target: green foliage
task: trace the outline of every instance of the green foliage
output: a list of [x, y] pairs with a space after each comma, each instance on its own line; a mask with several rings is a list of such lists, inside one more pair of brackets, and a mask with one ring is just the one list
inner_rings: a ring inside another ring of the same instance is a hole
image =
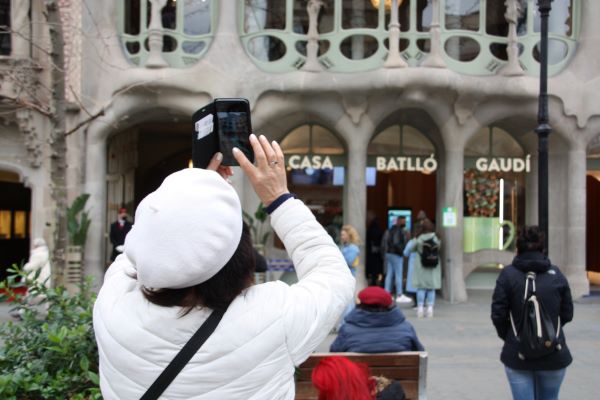
[[69, 235], [69, 240], [71, 245], [80, 246], [84, 246], [87, 238], [87, 233], [91, 222], [88, 211], [84, 211], [85, 205], [90, 195], [85, 193], [77, 197], [73, 202], [71, 206], [67, 208], [67, 227]]
[[268, 230], [268, 225], [266, 222], [268, 215], [262, 203], [259, 204], [253, 216], [244, 211], [243, 211], [243, 218], [246, 223], [250, 228], [253, 241], [255, 245], [259, 244], [265, 246], [272, 231]]
[[[95, 294], [91, 289], [91, 278], [82, 285], [78, 294], [71, 295], [62, 287], [51, 289], [35, 282], [37, 276], [29, 276], [14, 265], [9, 271], [13, 274], [4, 282], [0, 283], [0, 288], [5, 290], [6, 294], [0, 297], [15, 297], [16, 310], [22, 318], [19, 322], [8, 322], [0, 325], [0, 339], [4, 344], [0, 351], [0, 399], [65, 399], [76, 400], [101, 399], [98, 371], [98, 352], [92, 326], [92, 312]], [[26, 296], [18, 296], [11, 290], [20, 285], [26, 285], [30, 288]], [[17, 283], [20, 277], [21, 283]]]

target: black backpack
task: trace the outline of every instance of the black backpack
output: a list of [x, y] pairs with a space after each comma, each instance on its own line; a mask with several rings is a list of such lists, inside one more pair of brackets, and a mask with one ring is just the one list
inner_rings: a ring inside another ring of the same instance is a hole
[[422, 266], [426, 268], [434, 268], [438, 265], [439, 261], [439, 245], [435, 242], [434, 237], [430, 239], [426, 240], [422, 243], [422, 250], [420, 254], [421, 262]]
[[540, 358], [562, 349], [559, 342], [560, 328], [560, 318], [558, 318], [558, 326], [556, 327], [546, 310], [541, 299], [537, 297], [535, 280], [537, 275], [533, 272], [527, 272], [526, 277], [524, 296], [524, 303], [522, 307], [522, 317], [517, 331], [512, 314], [510, 312], [510, 318], [513, 331], [518, 343], [518, 355], [521, 360]]
[[388, 232], [387, 243], [387, 252], [396, 254], [403, 255], [404, 248], [406, 243], [406, 234], [404, 229], [396, 226], [395, 226]]

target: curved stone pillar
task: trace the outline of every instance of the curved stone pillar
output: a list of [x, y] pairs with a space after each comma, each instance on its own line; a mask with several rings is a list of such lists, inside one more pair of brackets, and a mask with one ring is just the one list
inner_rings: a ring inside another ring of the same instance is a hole
[[91, 223], [86, 244], [85, 253], [85, 276], [94, 276], [94, 287], [99, 288], [102, 284], [105, 268], [104, 262], [105, 246], [105, 240], [104, 236], [106, 231], [105, 223], [106, 201], [106, 174], [107, 166], [106, 143], [105, 138], [98, 134], [93, 137], [91, 132], [87, 135], [90, 139], [85, 147], [86, 155], [86, 165], [85, 192], [90, 194], [87, 206]]
[[344, 223], [354, 226], [363, 242], [360, 246], [361, 252], [361, 262], [357, 273], [356, 292], [367, 286], [365, 275], [365, 251], [364, 242], [366, 235], [366, 209], [367, 205], [366, 178], [365, 171], [367, 164], [367, 154], [366, 150], [369, 138], [372, 136], [374, 128], [371, 123], [367, 123], [365, 117], [362, 117], [359, 125], [352, 124], [348, 118], [343, 118], [341, 123], [336, 127], [339, 132], [345, 132], [348, 153], [347, 154], [346, 179], [344, 187]]
[[567, 264], [563, 266], [559, 266], [569, 281], [573, 298], [578, 298], [583, 296], [589, 294], [589, 284], [586, 273], [586, 201], [587, 197], [586, 184], [586, 152], [585, 145], [577, 143], [569, 151], [567, 157], [568, 172], [567, 187], [567, 219], [566, 236]]

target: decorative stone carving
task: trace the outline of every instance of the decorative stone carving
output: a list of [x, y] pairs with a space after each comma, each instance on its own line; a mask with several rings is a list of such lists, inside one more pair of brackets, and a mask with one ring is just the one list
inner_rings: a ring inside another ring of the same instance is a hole
[[39, 138], [35, 124], [33, 110], [26, 108], [23, 108], [16, 110], [15, 114], [18, 127], [20, 131], [24, 134], [26, 147], [29, 161], [32, 167], [39, 168], [42, 162], [42, 143]]
[[342, 104], [346, 112], [350, 117], [352, 122], [357, 126], [363, 114], [367, 111], [368, 105], [368, 101], [366, 95], [347, 95], [342, 97]]
[[167, 0], [150, 0], [152, 6], [151, 9], [151, 16], [148, 31], [148, 36], [149, 56], [146, 62], [146, 68], [161, 68], [169, 66], [162, 56], [163, 40], [164, 42], [163, 31], [164, 31], [162, 23], [161, 11], [165, 6]]
[[308, 37], [307, 50], [307, 55], [306, 62], [300, 70], [312, 72], [318, 72], [324, 70], [318, 60], [318, 50], [319, 46], [318, 42], [319, 36], [318, 27], [318, 16], [321, 9], [324, 5], [323, 0], [309, 0], [307, 4], [307, 10], [309, 18], [309, 24], [307, 36]]
[[502, 69], [500, 73], [505, 76], [520, 76], [524, 74], [524, 72], [519, 62], [519, 52], [517, 30], [517, 23], [522, 11], [521, 5], [518, 0], [505, 0], [506, 9], [505, 18], [509, 25], [508, 36], [507, 55], [508, 53], [508, 64]]

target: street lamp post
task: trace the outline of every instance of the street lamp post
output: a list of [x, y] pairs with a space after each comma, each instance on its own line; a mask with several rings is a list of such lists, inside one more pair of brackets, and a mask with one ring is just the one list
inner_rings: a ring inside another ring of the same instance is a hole
[[548, 101], [547, 85], [548, 81], [548, 21], [552, 0], [538, 0], [538, 7], [540, 15], [541, 28], [540, 49], [540, 85], [538, 115], [538, 125], [535, 130], [538, 136], [538, 222], [541, 229], [545, 234], [545, 248], [548, 249], [549, 232], [548, 221], [548, 175], [548, 137], [552, 130], [549, 124]]

